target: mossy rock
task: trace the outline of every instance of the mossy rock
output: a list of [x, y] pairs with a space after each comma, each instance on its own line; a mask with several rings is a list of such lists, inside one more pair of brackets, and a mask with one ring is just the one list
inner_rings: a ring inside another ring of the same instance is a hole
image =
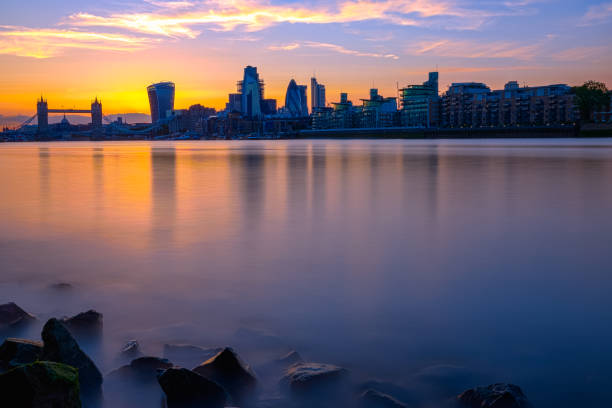
[[20, 366], [0, 375], [0, 394], [3, 404], [8, 407], [51, 408], [81, 408], [79, 393], [79, 378], [77, 369], [64, 364], [45, 361], [38, 361], [33, 363]]

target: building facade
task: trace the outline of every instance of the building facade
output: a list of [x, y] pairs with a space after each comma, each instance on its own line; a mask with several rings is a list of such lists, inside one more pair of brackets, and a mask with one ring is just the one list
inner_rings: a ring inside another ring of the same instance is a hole
[[453, 83], [442, 99], [442, 126], [447, 127], [496, 127], [529, 126], [568, 125], [576, 121], [577, 115], [574, 97], [569, 86], [562, 84], [532, 87], [520, 87], [516, 81], [510, 81], [505, 85], [504, 89], [492, 91], [484, 84], [474, 83]]
[[92, 102], [91, 107], [92, 128], [95, 129], [101, 129], [102, 127], [103, 114], [102, 113], [102, 105], [100, 101], [99, 102], [96, 96], [96, 99]]
[[152, 84], [147, 89], [149, 99], [152, 123], [155, 123], [162, 119], [166, 119], [170, 113], [174, 110], [175, 90], [175, 84], [171, 82], [162, 82], [160, 83]]
[[440, 105], [438, 93], [438, 72], [429, 72], [429, 80], [420, 85], [408, 85], [400, 90], [401, 115], [401, 125], [405, 127], [416, 127], [423, 128], [436, 127], [439, 125], [440, 109]]
[[238, 82], [238, 91], [241, 95], [241, 111], [243, 116], [249, 118], [258, 118], [262, 116], [262, 101], [264, 98], [264, 82], [260, 79], [256, 67], [248, 66], [244, 68], [244, 75], [243, 80]]
[[318, 83], [316, 78], [312, 76], [311, 81], [311, 112], [314, 112], [316, 108], [324, 108], [326, 105], [325, 86]]
[[287, 88], [285, 102], [285, 111], [292, 117], [308, 117], [308, 106], [306, 98], [306, 91], [307, 87], [303, 85], [298, 85], [293, 78], [289, 84]]

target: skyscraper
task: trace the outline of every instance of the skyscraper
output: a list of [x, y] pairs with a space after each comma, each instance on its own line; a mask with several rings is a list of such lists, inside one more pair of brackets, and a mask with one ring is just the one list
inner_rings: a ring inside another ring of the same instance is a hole
[[251, 118], [260, 117], [262, 116], [262, 101], [264, 97], [264, 85], [263, 80], [260, 80], [256, 67], [248, 66], [244, 69], [244, 79], [238, 83], [238, 90], [242, 97], [241, 107], [243, 116]]
[[304, 85], [298, 85], [293, 78], [289, 84], [287, 88], [285, 103], [285, 107], [289, 114], [293, 117], [303, 117], [308, 116], [308, 107], [306, 97], [306, 93], [307, 87]]
[[91, 105], [91, 112], [92, 124], [92, 128], [97, 129], [103, 128], [102, 127], [102, 121], [103, 117], [102, 110], [102, 105], [100, 101], [98, 101], [97, 96], [95, 100]]
[[325, 87], [323, 84], [319, 84], [316, 78], [312, 76], [311, 81], [311, 111], [314, 111], [315, 108], [322, 108], [326, 106]]
[[152, 123], [155, 123], [162, 119], [166, 118], [168, 112], [174, 110], [175, 88], [175, 84], [171, 82], [162, 82], [160, 83], [152, 84], [147, 89], [150, 105]]

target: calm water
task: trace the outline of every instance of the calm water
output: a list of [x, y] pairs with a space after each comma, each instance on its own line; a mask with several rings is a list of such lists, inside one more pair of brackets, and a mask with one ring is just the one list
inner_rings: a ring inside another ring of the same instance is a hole
[[[452, 395], [468, 387], [502, 381], [518, 383], [538, 407], [603, 407], [610, 401], [612, 353], [612, 142], [605, 140], [476, 140], [472, 141], [353, 141], [61, 143], [0, 145], [0, 302], [13, 300], [41, 318], [69, 315], [91, 308], [104, 312], [104, 342], [90, 351], [105, 373], [114, 368], [114, 356], [123, 341], [137, 337], [147, 352], [158, 355], [165, 341], [206, 345], [232, 344], [254, 364], [286, 348], [295, 348], [310, 360], [340, 364], [350, 368], [356, 380], [372, 378], [394, 382], [420, 395]], [[55, 282], [71, 282], [75, 290], [59, 294], [47, 287]]]

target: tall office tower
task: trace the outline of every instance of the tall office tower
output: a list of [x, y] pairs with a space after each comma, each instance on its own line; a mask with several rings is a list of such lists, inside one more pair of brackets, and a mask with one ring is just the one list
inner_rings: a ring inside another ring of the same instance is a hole
[[311, 111], [314, 111], [315, 108], [322, 108], [326, 106], [325, 89], [324, 85], [318, 83], [315, 77], [311, 77]]
[[298, 85], [293, 78], [289, 84], [287, 89], [285, 101], [285, 107], [289, 113], [293, 117], [304, 117], [308, 116], [308, 107], [306, 97], [306, 93], [307, 87], [303, 85]]
[[95, 100], [91, 105], [91, 112], [92, 124], [92, 128], [97, 129], [102, 128], [102, 121], [103, 117], [102, 112], [102, 106], [101, 102], [97, 101], [97, 96]]
[[435, 95], [437, 96], [439, 92], [439, 84], [438, 86], [439, 73], [437, 72], [430, 72], [429, 75], [428, 81], [426, 81], [423, 85], [431, 88], [435, 91]]
[[38, 132], [46, 132], [48, 129], [48, 108], [47, 101], [41, 96], [40, 100], [37, 101], [37, 108]]
[[162, 82], [160, 83], [152, 84], [147, 89], [150, 105], [152, 123], [155, 123], [162, 119], [165, 119], [170, 111], [174, 110], [175, 90], [175, 84], [171, 82]]
[[238, 83], [238, 90], [242, 97], [241, 108], [243, 116], [251, 118], [260, 117], [262, 116], [262, 101], [264, 97], [264, 85], [263, 80], [260, 80], [256, 67], [248, 66], [244, 68], [244, 79]]
[[229, 101], [227, 105], [226, 106], [226, 110], [229, 112], [242, 112], [242, 95], [238, 93], [231, 93], [233, 94], [229, 94]]

